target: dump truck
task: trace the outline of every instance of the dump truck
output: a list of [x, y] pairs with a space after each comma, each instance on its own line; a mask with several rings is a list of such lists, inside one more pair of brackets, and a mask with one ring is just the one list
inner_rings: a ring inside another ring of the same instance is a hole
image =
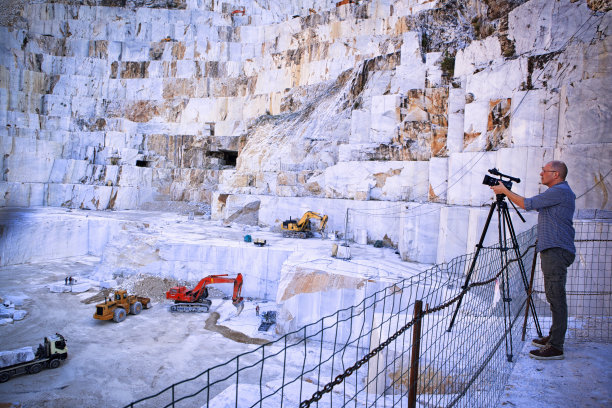
[[[307, 211], [301, 218], [300, 220], [295, 220], [290, 217], [290, 220], [283, 221], [281, 228], [283, 237], [287, 237], [308, 238], [313, 236], [313, 232], [319, 232], [323, 233], [328, 221], [328, 216], [311, 211]], [[311, 219], [318, 219], [320, 223], [318, 228], [314, 229], [311, 224]]]
[[227, 283], [233, 283], [234, 285], [232, 300], [233, 304], [237, 309], [239, 315], [244, 307], [244, 299], [241, 295], [243, 280], [242, 274], [238, 273], [235, 278], [227, 278], [228, 274], [216, 275], [210, 275], [204, 278], [192, 289], [182, 286], [172, 287], [166, 294], [166, 299], [173, 300], [175, 304], [170, 307], [170, 311], [175, 312], [197, 312], [201, 313], [209, 311], [212, 302], [208, 299], [208, 291], [207, 286], [212, 284]]
[[104, 303], [100, 303], [96, 305], [96, 311], [93, 317], [99, 320], [113, 320], [118, 323], [123, 322], [126, 318], [128, 313], [134, 315], [138, 315], [143, 309], [147, 309], [151, 306], [150, 299], [151, 298], [134, 295], [128, 295], [126, 290], [116, 290], [113, 297], [109, 300], [105, 299]]
[[32, 374], [38, 373], [44, 368], [54, 369], [59, 367], [62, 360], [66, 359], [68, 355], [66, 341], [61, 334], [57, 333], [52, 336], [45, 337], [43, 343], [39, 345], [35, 354], [32, 347], [24, 347], [20, 349], [0, 352], [0, 383], [6, 382], [13, 376], [25, 373]]

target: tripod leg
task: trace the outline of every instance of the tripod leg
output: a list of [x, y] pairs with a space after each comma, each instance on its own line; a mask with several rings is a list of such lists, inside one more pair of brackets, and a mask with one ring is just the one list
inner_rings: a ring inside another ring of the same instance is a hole
[[512, 362], [513, 356], [512, 329], [512, 323], [510, 302], [511, 302], [510, 294], [510, 290], [507, 277], [502, 276], [508, 274], [507, 268], [506, 271], [502, 272], [501, 283], [501, 290], [503, 298], [503, 308], [505, 335], [505, 340], [507, 360], [508, 362]]
[[[531, 311], [538, 337], [542, 337], [542, 333], [534, 302], [532, 298], [532, 291], [521, 256], [518, 241], [511, 220], [509, 212], [507, 207], [505, 207], [504, 216], [507, 220], [508, 228], [512, 241], [513, 247], [521, 275], [524, 287], [528, 297], [527, 302], [527, 306]], [[535, 268], [536, 255], [534, 252], [534, 262], [532, 272], [531, 281], [533, 281], [533, 275]]]
[[[525, 313], [522, 331], [522, 341], [524, 341], [526, 336], [526, 329], [529, 312], [531, 306], [532, 300], [531, 296], [533, 292], [533, 282], [536, 265], [537, 258], [537, 254], [534, 247], [534, 252], [532, 266], [528, 292], [527, 304], [525, 309]], [[538, 335], [540, 338], [542, 337], [541, 332], [539, 332]], [[537, 240], [536, 243], [537, 245]]]
[[[492, 217], [494, 211], [497, 204], [497, 202], [493, 202], [491, 205], [479, 242], [471, 264], [465, 280], [462, 289], [466, 289], [468, 287], [471, 276], [475, 268], [479, 253], [482, 248], [485, 237]], [[447, 327], [447, 332], [450, 332], [454, 324], [457, 315], [461, 305], [464, 294], [462, 293], [458, 300], [457, 305], [448, 328]]]
[[501, 211], [498, 211], [498, 230], [501, 266], [502, 275], [501, 275], [504, 318], [505, 337], [506, 353], [508, 362], [512, 362], [513, 355], [512, 332], [512, 320], [510, 291], [507, 247], [506, 246], [507, 239], [506, 232], [507, 224], [504, 209], [507, 210], [506, 202], [501, 202], [500, 207]]

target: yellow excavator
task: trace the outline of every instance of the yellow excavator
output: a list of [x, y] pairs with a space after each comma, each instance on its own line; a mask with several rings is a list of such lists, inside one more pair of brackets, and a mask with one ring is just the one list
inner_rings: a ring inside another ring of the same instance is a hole
[[[312, 237], [314, 232], [323, 232], [327, 224], [328, 216], [311, 211], [307, 211], [299, 220], [290, 219], [283, 222], [281, 228], [283, 237], [290, 237], [305, 238]], [[311, 219], [315, 219], [320, 221], [319, 227], [313, 230], [311, 223]]]

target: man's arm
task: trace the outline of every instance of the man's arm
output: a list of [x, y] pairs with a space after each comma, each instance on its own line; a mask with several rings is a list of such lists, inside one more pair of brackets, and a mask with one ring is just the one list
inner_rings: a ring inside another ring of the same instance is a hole
[[525, 198], [519, 195], [514, 193], [506, 188], [502, 183], [498, 182], [498, 184], [490, 187], [496, 194], [503, 194], [507, 196], [509, 200], [522, 209], [525, 209]]

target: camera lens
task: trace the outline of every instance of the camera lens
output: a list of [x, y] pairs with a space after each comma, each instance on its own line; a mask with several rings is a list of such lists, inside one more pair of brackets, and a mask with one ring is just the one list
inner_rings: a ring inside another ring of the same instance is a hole
[[482, 184], [484, 184], [490, 186], [496, 186], [499, 180], [495, 178], [488, 176], [490, 175], [485, 175]]

